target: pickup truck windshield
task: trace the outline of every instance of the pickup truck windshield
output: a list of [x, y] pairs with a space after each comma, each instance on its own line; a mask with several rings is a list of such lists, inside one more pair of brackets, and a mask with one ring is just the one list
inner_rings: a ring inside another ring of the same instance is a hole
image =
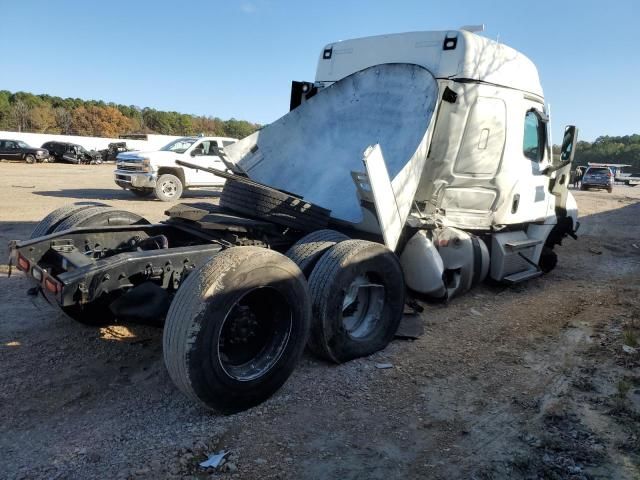
[[195, 143], [196, 139], [190, 138], [181, 138], [172, 142], [165, 146], [160, 149], [162, 151], [169, 151], [177, 153], [184, 153], [189, 147]]

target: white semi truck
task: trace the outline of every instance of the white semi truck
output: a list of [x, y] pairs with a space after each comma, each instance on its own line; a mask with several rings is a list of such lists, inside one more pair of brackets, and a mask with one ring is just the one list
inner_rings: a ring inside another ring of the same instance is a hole
[[[168, 372], [180, 390], [207, 407], [230, 411], [252, 406], [271, 396], [289, 377], [306, 345], [318, 356], [339, 363], [383, 349], [392, 339], [401, 320], [406, 296], [449, 300], [487, 279], [514, 284], [543, 274], [556, 266], [555, 246], [578, 229], [576, 202], [566, 188], [577, 135], [576, 127], [566, 127], [559, 160], [552, 160], [549, 118], [535, 65], [523, 55], [506, 46], [465, 30], [387, 35], [332, 43], [322, 49], [314, 82], [293, 82], [290, 112], [258, 132], [226, 148], [221, 155], [227, 172], [210, 170], [227, 179], [218, 204], [176, 205], [167, 211], [168, 219], [154, 225], [135, 214], [100, 205], [70, 206], [53, 212], [36, 227], [31, 239], [11, 243], [12, 263], [25, 273], [72, 318], [88, 324], [151, 320], [164, 324], [164, 357]], [[203, 167], [195, 163], [176, 161], [184, 169]]]

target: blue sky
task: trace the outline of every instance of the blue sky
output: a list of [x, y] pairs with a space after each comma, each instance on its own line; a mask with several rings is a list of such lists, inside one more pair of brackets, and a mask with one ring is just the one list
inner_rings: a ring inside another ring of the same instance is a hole
[[547, 102], [551, 103], [555, 139], [559, 138], [563, 124], [574, 123], [581, 127], [581, 139], [592, 140], [598, 135], [640, 134], [640, 36], [637, 32], [640, 10], [639, 0], [581, 1], [510, 1], [350, 0], [301, 1], [269, 0], [185, 1], [72, 1], [0, 0], [0, 89], [102, 100], [168, 110], [269, 123], [288, 111], [290, 80], [313, 80], [318, 53], [324, 44], [341, 39], [402, 31], [454, 29], [467, 24], [486, 23], [485, 34], [526, 53], [538, 66]]

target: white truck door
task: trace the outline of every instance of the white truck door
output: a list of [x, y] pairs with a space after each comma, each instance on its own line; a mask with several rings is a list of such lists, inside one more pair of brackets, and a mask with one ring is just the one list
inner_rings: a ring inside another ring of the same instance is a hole
[[514, 191], [514, 198], [512, 202], [512, 213], [523, 222], [527, 222], [547, 219], [551, 197], [549, 190], [549, 178], [546, 174], [546, 169], [549, 165], [547, 142], [547, 120], [542, 105], [536, 102], [525, 100], [523, 131], [522, 156], [521, 173], [518, 183]]
[[[189, 150], [188, 155], [185, 161], [207, 168], [212, 168], [222, 170], [226, 168], [219, 156], [217, 155], [219, 146], [217, 140], [204, 140], [197, 143]], [[225, 180], [223, 178], [202, 170], [194, 169], [185, 169], [185, 176], [188, 185], [199, 186], [212, 186], [223, 185]]]

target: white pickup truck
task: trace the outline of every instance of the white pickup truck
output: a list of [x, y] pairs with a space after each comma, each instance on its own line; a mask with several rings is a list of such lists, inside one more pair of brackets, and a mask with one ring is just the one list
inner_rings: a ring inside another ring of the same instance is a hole
[[211, 168], [224, 170], [225, 166], [219, 156], [219, 149], [237, 142], [237, 139], [224, 137], [183, 137], [175, 140], [157, 151], [122, 152], [117, 156], [114, 177], [116, 184], [124, 189], [129, 190], [139, 197], [145, 197], [154, 193], [158, 199], [168, 202], [178, 200], [186, 189], [197, 187], [222, 187], [226, 180], [203, 170], [185, 169], [176, 164], [176, 160], [182, 160], [201, 165], [206, 168]]

